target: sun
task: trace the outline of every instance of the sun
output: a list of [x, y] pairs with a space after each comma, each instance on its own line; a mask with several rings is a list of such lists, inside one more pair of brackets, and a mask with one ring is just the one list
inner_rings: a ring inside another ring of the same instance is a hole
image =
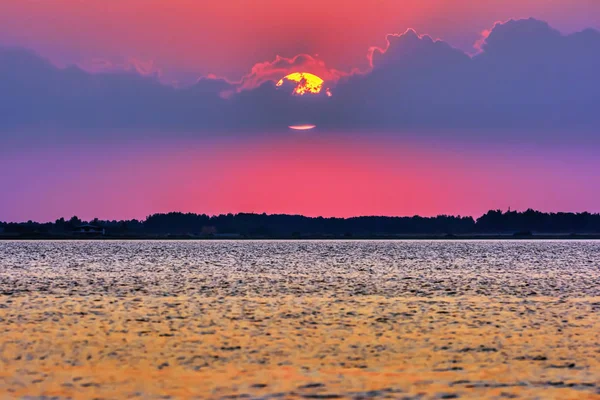
[[284, 77], [277, 82], [276, 86], [279, 87], [283, 86], [286, 81], [296, 83], [296, 84], [291, 94], [297, 95], [314, 94], [319, 94], [322, 90], [324, 81], [319, 77], [313, 74], [305, 72], [294, 72]]

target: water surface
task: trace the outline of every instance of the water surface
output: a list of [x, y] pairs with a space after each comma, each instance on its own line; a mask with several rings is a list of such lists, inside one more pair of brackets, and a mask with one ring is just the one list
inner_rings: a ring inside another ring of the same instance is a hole
[[122, 398], [128, 396], [152, 398], [168, 395], [177, 398], [273, 397], [294, 398], [441, 398], [522, 397], [589, 398], [600, 395], [600, 340], [600, 241], [100, 241], [0, 241], [0, 397], [49, 396]]

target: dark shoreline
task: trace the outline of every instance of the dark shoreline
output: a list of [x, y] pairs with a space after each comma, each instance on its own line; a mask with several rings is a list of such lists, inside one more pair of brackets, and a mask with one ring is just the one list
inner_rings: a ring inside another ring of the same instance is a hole
[[345, 218], [308, 217], [303, 215], [242, 213], [213, 215], [175, 212], [150, 215], [143, 220], [102, 220], [95, 218], [90, 221], [84, 221], [75, 216], [69, 219], [61, 218], [53, 222], [0, 222], [0, 239], [57, 240], [101, 239], [110, 240], [154, 240], [158, 239], [197, 240], [247, 239], [256, 240], [309, 240], [348, 239], [445, 240], [452, 239], [456, 240], [557, 239], [600, 239], [600, 214], [563, 212], [546, 213], [529, 209], [524, 212], [491, 210], [477, 219], [472, 217], [445, 215], [430, 217], [414, 216], [410, 217], [360, 216]]

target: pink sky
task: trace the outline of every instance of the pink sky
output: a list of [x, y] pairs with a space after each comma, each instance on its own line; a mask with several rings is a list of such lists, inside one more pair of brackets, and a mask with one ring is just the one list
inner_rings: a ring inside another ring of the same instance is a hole
[[[517, 151], [511, 147], [442, 145], [434, 146], [390, 139], [374, 142], [358, 137], [341, 141], [337, 136], [315, 136], [316, 131], [261, 140], [243, 141], [233, 148], [230, 143], [182, 142], [159, 146], [130, 143], [117, 149], [104, 147], [22, 150], [1, 158], [0, 166], [4, 171], [11, 165], [22, 164], [18, 173], [4, 178], [4, 186], [12, 187], [0, 198], [0, 220], [50, 220], [75, 214], [86, 219], [97, 217], [104, 219], [141, 218], [156, 212], [180, 211], [213, 214], [233, 212], [288, 213], [316, 216], [393, 215], [422, 215], [455, 214], [479, 216], [489, 209], [524, 209], [531, 207], [546, 211], [598, 211], [598, 186], [589, 184], [594, 180], [597, 163], [594, 150], [565, 151], [555, 148], [524, 147]], [[29, 162], [25, 165], [22, 161], [25, 156]]]

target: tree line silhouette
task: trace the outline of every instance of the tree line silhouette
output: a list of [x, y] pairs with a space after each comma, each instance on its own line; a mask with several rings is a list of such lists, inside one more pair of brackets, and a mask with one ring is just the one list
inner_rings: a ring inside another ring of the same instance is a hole
[[42, 236], [71, 236], [84, 225], [92, 225], [104, 230], [107, 235], [118, 236], [157, 237], [171, 235], [185, 235], [201, 237], [309, 237], [313, 236], [356, 237], [406, 235], [443, 235], [498, 234], [530, 235], [534, 233], [573, 234], [600, 234], [600, 214], [582, 213], [544, 213], [530, 209], [524, 212], [491, 210], [479, 218], [443, 215], [432, 217], [413, 216], [409, 217], [364, 216], [348, 218], [309, 217], [298, 215], [274, 215], [246, 213], [213, 215], [175, 212], [149, 215], [145, 220], [99, 220], [83, 221], [75, 216], [68, 220], [61, 218], [54, 222], [40, 223], [31, 221], [19, 223], [0, 222], [0, 231], [3, 235]]

